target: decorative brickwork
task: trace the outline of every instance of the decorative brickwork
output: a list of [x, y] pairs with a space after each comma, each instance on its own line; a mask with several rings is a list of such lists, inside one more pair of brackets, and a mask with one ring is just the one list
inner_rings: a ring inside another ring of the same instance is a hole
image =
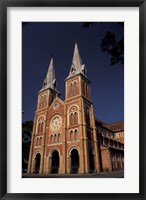
[[100, 121], [95, 119], [93, 105], [91, 100], [90, 83], [86, 75], [86, 66], [82, 63], [77, 44], [75, 44], [73, 59], [69, 75], [65, 81], [66, 96], [64, 101], [61, 100], [59, 96], [60, 94], [57, 89], [53, 60], [53, 58], [51, 59], [48, 71], [42, 87], [38, 94], [38, 102], [34, 120], [33, 132], [32, 136], [28, 168], [28, 173], [36, 173], [45, 174], [54, 173], [65, 174], [76, 173], [80, 174], [97, 173], [101, 171], [107, 171], [124, 170], [124, 139], [119, 138], [118, 136], [124, 138], [124, 129], [122, 128], [118, 131], [113, 128], [116, 124], [114, 126], [105, 124]]

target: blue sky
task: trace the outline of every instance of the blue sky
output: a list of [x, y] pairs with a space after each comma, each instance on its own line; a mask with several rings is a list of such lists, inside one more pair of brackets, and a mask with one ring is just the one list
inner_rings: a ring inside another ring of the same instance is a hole
[[42, 88], [43, 81], [46, 75], [51, 57], [52, 53], [54, 57], [55, 72], [57, 81], [57, 86], [61, 94], [61, 99], [64, 100], [65, 92], [65, 80], [69, 73], [73, 55], [75, 41], [77, 41], [78, 46], [81, 58], [87, 69], [87, 76], [91, 83], [91, 95], [94, 106], [94, 111], [96, 118], [108, 123], [124, 120], [124, 64], [117, 64], [113, 66], [110, 66], [110, 56], [106, 53], [102, 52], [100, 48], [100, 43], [107, 31], [115, 33], [117, 39], [124, 37], [124, 28], [116, 23], [96, 23], [92, 26], [88, 28], [83, 28], [83, 22], [55, 22], [43, 22], [39, 23], [35, 22], [30, 23], [23, 23], [22, 30], [22, 109], [24, 110], [23, 121], [33, 120], [36, 108], [38, 91]]

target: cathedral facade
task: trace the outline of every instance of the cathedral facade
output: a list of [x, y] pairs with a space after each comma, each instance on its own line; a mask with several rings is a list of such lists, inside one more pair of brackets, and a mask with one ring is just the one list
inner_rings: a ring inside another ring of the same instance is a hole
[[42, 87], [38, 94], [38, 101], [34, 119], [33, 130], [29, 158], [28, 169], [28, 173], [51, 174], [51, 173], [66, 174], [76, 173], [81, 174], [97, 173], [103, 171], [124, 171], [124, 122], [119, 122], [112, 124], [107, 124], [95, 119], [93, 104], [91, 98], [90, 81], [87, 77], [87, 71], [85, 66], [82, 62], [79, 52], [77, 44], [75, 44], [71, 68], [68, 76], [65, 81], [65, 98], [64, 102], [60, 97], [60, 94], [56, 86], [56, 82], [53, 59], [51, 58], [47, 74]]

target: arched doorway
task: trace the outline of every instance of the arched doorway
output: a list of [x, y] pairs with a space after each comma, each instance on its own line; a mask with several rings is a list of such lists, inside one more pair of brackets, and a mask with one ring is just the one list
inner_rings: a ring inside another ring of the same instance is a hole
[[89, 165], [90, 173], [94, 173], [94, 158], [93, 151], [90, 147], [89, 150]]
[[57, 150], [55, 150], [54, 152], [53, 150], [52, 157], [51, 169], [51, 173], [58, 173], [59, 169], [59, 154]]
[[71, 152], [71, 173], [78, 173], [79, 165], [79, 157], [78, 150], [77, 149], [73, 149]]
[[37, 153], [35, 159], [35, 167], [34, 171], [35, 173], [39, 173], [40, 167], [41, 157], [40, 153]]

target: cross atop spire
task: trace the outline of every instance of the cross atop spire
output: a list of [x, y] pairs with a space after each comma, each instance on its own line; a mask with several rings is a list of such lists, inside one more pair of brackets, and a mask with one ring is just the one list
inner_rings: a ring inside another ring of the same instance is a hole
[[51, 88], [52, 89], [57, 90], [56, 85], [56, 80], [55, 76], [54, 63], [53, 57], [52, 57], [50, 62], [47, 74], [43, 84], [43, 89], [47, 88]]
[[68, 78], [69, 78], [77, 74], [81, 74], [80, 73], [84, 75], [85, 77], [86, 75], [86, 70], [85, 66], [82, 62], [79, 52], [78, 46], [76, 42], [75, 45], [73, 57], [70, 71]]

